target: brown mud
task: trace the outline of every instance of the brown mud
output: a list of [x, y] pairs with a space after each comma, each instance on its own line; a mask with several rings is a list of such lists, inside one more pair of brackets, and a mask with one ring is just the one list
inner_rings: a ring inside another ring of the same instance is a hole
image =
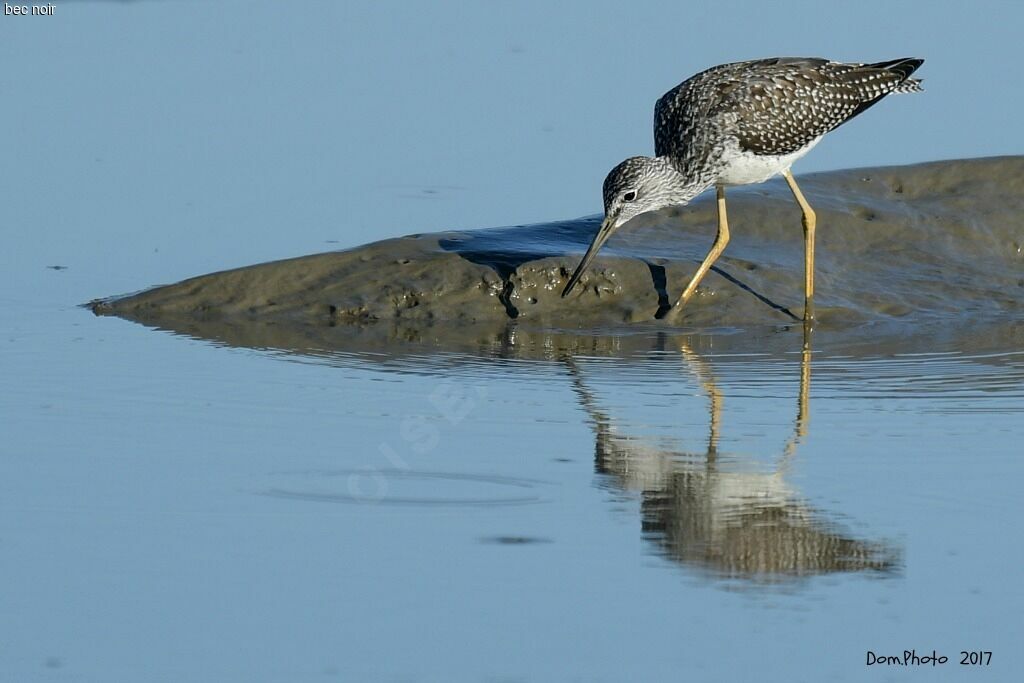
[[[613, 237], [570, 297], [560, 298], [561, 290], [600, 222], [596, 217], [537, 225], [407, 236], [349, 249], [218, 272], [127, 296], [94, 301], [90, 305], [97, 314], [114, 315], [154, 327], [251, 346], [345, 346], [342, 338], [387, 339], [425, 336], [464, 342], [491, 339], [513, 321], [519, 328], [552, 330], [655, 328], [668, 330], [790, 325], [802, 314], [803, 245], [799, 210], [782, 180], [727, 192], [733, 240], [685, 310], [672, 322], [659, 318], [677, 297], [714, 239], [715, 209], [711, 192], [687, 207], [640, 216]], [[803, 176], [799, 181], [818, 216], [816, 303], [818, 326], [830, 327], [1017, 316], [1024, 311], [1024, 157], [1016, 156], [832, 172]]]

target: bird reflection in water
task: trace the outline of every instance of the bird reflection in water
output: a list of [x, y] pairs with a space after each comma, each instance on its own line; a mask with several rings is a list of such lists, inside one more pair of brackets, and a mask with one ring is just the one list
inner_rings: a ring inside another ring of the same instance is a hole
[[709, 426], [705, 453], [666, 450], [620, 431], [614, 420], [599, 407], [597, 399], [586, 384], [583, 369], [571, 358], [566, 361], [578, 396], [596, 431], [596, 470], [621, 490], [640, 493], [644, 537], [655, 543], [666, 556], [686, 566], [706, 571], [719, 578], [764, 580], [866, 570], [882, 574], [898, 573], [902, 566], [902, 552], [887, 543], [858, 540], [847, 535], [821, 511], [811, 507], [786, 480], [786, 474], [808, 429], [811, 358], [809, 330], [805, 330], [800, 366], [799, 390], [792, 434], [783, 447], [771, 472], [735, 471], [736, 457], [728, 458], [728, 466], [723, 466], [719, 443], [724, 396], [717, 383], [710, 363], [683, 341], [678, 345], [682, 361], [709, 399]]

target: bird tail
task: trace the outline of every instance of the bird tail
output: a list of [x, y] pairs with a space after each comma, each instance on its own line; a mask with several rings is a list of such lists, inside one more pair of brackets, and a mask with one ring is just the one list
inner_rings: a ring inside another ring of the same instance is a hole
[[910, 78], [900, 84], [892, 91], [894, 94], [915, 93], [923, 92], [922, 79], [916, 79]]
[[901, 58], [899, 59], [865, 65], [869, 68], [885, 70], [891, 73], [901, 75], [903, 79], [891, 92], [896, 94], [923, 92], [922, 80], [909, 77], [925, 62], [921, 58]]

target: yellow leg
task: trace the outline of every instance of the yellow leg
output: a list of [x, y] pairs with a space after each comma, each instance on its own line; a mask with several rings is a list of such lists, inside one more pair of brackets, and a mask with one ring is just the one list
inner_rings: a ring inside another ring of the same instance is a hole
[[814, 211], [807, 202], [789, 170], [782, 173], [802, 211], [802, 221], [804, 230], [805, 252], [805, 307], [804, 318], [806, 322], [814, 319], [813, 297], [814, 291], [814, 260], [815, 238], [816, 216]]
[[802, 438], [806, 435], [809, 416], [809, 396], [811, 365], [811, 338], [813, 330], [809, 324], [805, 324], [801, 357], [801, 368], [798, 399], [798, 413], [796, 423], [796, 434], [798, 438]]
[[711, 249], [674, 306], [676, 310], [682, 308], [694, 293], [698, 285], [713, 264], [724, 250], [729, 241], [729, 231], [726, 210], [725, 195], [723, 186], [717, 186], [717, 200], [719, 224], [716, 239]]
[[800, 366], [800, 376], [796, 418], [794, 425], [794, 431], [784, 449], [779, 471], [784, 472], [788, 466], [789, 461], [795, 453], [797, 446], [807, 436], [809, 417], [809, 396], [811, 373], [811, 340], [813, 329], [809, 321], [805, 321]]
[[722, 394], [716, 382], [710, 366], [703, 358], [693, 351], [689, 344], [685, 340], [681, 342], [680, 349], [685, 361], [710, 399], [710, 429], [708, 443], [707, 456], [710, 460], [716, 457], [719, 438], [719, 429], [723, 398]]

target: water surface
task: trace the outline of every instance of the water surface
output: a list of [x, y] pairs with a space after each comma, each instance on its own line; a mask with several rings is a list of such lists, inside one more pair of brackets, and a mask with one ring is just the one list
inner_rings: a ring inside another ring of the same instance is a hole
[[[251, 327], [243, 335], [174, 333], [90, 314], [81, 302], [211, 271], [416, 232], [544, 222], [597, 212], [603, 173], [627, 155], [650, 151], [650, 110], [656, 97], [688, 74], [714, 63], [780, 53], [870, 60], [921, 54], [927, 94], [888, 100], [823, 142], [798, 172], [1021, 152], [1018, 97], [999, 64], [1016, 64], [1018, 10], [866, 4], [825, 14], [817, 4], [685, 6], [679, 3], [482, 6], [438, 4], [400, 11], [376, 2], [59, 2], [54, 18], [0, 18], [3, 98], [0, 283], [0, 679], [21, 681], [272, 681], [751, 680], [922, 680], [1014, 678], [1024, 602], [1019, 585], [1024, 376], [1019, 319], [950, 317], [928, 324], [816, 330], [806, 352], [800, 325], [574, 331], [511, 324], [475, 332], [422, 329], [299, 337]], [[865, 652], [900, 654], [910, 648], [951, 657], [941, 669], [866, 668]], [[960, 649], [993, 650], [992, 665], [959, 672]]]
[[305, 680], [333, 671], [352, 678], [431, 680], [550, 679], [578, 675], [590, 680], [665, 679], [700, 670], [735, 679], [756, 663], [770, 677], [793, 672], [793, 659], [828, 650], [813, 670], [856, 679], [867, 650], [938, 649], [951, 657], [980, 641], [1005, 658], [1016, 640], [1010, 627], [1021, 602], [1011, 568], [1024, 559], [1015, 543], [1024, 401], [1024, 358], [1016, 325], [905, 334], [817, 335], [806, 353], [798, 327], [669, 335], [662, 331], [610, 337], [510, 331], [488, 348], [449, 348], [427, 340], [337, 351], [254, 350], [199, 341], [66, 309], [14, 309], [21, 323], [8, 333], [4, 373], [19, 389], [2, 395], [8, 447], [3, 458], [4, 629], [11, 670], [128, 680], [156, 670], [186, 677]]

